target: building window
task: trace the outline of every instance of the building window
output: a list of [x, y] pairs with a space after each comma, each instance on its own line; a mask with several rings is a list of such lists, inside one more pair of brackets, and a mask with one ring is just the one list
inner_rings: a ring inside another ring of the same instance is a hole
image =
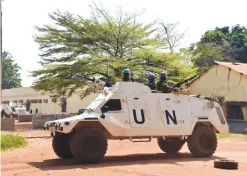
[[55, 103], [57, 102], [56, 98], [52, 98], [52, 102]]
[[227, 119], [236, 120], [244, 120], [244, 118], [241, 105], [227, 105]]
[[42, 99], [38, 99], [37, 98], [36, 103], [42, 103]]
[[108, 111], [117, 111], [122, 109], [121, 106], [121, 100], [119, 99], [110, 99], [109, 101], [108, 99], [108, 103], [107, 101], [104, 106], [107, 106], [108, 107]]
[[48, 103], [48, 99], [43, 99], [43, 103]]
[[2, 101], [2, 104], [9, 104], [9, 101]]
[[13, 100], [13, 103], [17, 103], [17, 100]]
[[19, 100], [19, 103], [23, 103], [23, 100]]
[[36, 99], [32, 99], [31, 98], [30, 103], [36, 103]]

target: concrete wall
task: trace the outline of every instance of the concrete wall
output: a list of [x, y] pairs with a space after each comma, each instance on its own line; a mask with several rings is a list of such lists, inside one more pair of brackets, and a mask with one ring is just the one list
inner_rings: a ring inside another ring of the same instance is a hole
[[243, 121], [239, 120], [240, 121], [236, 120], [227, 120], [229, 127], [230, 134], [231, 133], [238, 133], [247, 134], [247, 121]]
[[13, 118], [1, 118], [1, 130], [6, 131], [14, 131], [15, 129], [15, 119]]
[[32, 122], [32, 119], [33, 115], [21, 114], [19, 115], [18, 116], [18, 122]]
[[190, 90], [191, 94], [200, 94], [206, 96], [212, 95], [215, 96], [223, 96], [225, 97], [225, 101], [239, 101], [246, 102], [247, 100], [247, 75], [240, 74], [240, 73], [230, 69], [227, 67], [219, 65], [215, 65], [199, 78], [192, 82], [190, 86]]

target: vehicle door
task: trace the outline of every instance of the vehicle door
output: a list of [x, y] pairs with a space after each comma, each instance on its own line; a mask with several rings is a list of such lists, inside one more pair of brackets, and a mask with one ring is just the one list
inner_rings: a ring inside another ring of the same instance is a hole
[[185, 130], [189, 130], [189, 121], [191, 114], [190, 108], [190, 104], [187, 97], [182, 95], [166, 94], [168, 95], [163, 95], [159, 96], [159, 103], [163, 121], [163, 126], [164, 124], [165, 128], [172, 128], [168, 131], [173, 132], [173, 134], [174, 134], [180, 131], [181, 131], [181, 129]]
[[152, 116], [152, 112], [150, 106], [150, 102], [152, 101], [150, 95], [136, 94], [132, 94], [127, 96], [128, 107], [129, 113], [130, 123], [132, 127], [137, 128], [145, 128], [150, 126], [150, 124]]

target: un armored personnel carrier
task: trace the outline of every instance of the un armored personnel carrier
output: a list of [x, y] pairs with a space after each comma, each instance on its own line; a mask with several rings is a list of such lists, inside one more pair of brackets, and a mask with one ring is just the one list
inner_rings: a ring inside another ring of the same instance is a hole
[[105, 87], [102, 93], [88, 105], [87, 109], [83, 109], [83, 113], [79, 115], [63, 119], [45, 122], [44, 130], [50, 130], [53, 135], [53, 148], [55, 153], [62, 158], [74, 158], [78, 161], [84, 163], [96, 163], [101, 161], [106, 153], [108, 145], [108, 140], [121, 140], [128, 139], [134, 142], [148, 142], [156, 137], [158, 145], [163, 152], [170, 153], [177, 153], [186, 142], [191, 153], [196, 157], [209, 157], [213, 155], [217, 147], [217, 142], [216, 133], [228, 133], [228, 126], [220, 105], [216, 102], [194, 96], [188, 95], [169, 93], [155, 93], [151, 91], [149, 87], [137, 82], [118, 82], [111, 87]]

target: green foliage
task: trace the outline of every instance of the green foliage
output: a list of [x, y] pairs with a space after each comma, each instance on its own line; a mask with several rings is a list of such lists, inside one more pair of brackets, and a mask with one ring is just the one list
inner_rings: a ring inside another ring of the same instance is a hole
[[215, 44], [222, 45], [226, 42], [225, 37], [225, 36], [221, 31], [215, 30], [217, 31], [208, 31], [203, 35], [201, 39], [201, 43], [206, 43]]
[[197, 72], [199, 75], [203, 73], [211, 67], [214, 63], [214, 61], [235, 62], [243, 62], [247, 63], [246, 54], [247, 56], [247, 28], [236, 25], [231, 28], [227, 26], [220, 28], [216, 27], [214, 30], [206, 31], [202, 36], [200, 42], [193, 44], [188, 48], [184, 48], [180, 50], [187, 57], [189, 61], [193, 62], [198, 69]]
[[28, 145], [28, 143], [24, 137], [11, 134], [2, 134], [1, 137], [1, 150], [4, 151], [15, 148], [19, 148], [24, 147]]
[[19, 70], [20, 72], [20, 67], [16, 64], [12, 58], [12, 56], [7, 52], [3, 52], [2, 57], [2, 67], [3, 71], [2, 80], [2, 89], [7, 89], [21, 87], [21, 80]]
[[224, 133], [217, 133], [217, 137], [220, 139], [240, 139], [247, 140], [247, 135], [245, 134], [238, 134]]
[[[168, 77], [168, 81], [172, 84], [182, 81], [196, 73], [196, 68], [193, 63], [187, 63], [186, 60], [187, 58], [179, 53], [167, 53], [159, 52], [149, 49], [142, 49], [138, 51], [137, 50], [134, 54], [133, 52], [134, 58], [132, 62], [132, 65], [135, 75], [141, 72], [142, 74], [146, 71], [150, 71], [157, 74], [157, 75], [165, 69], [167, 70], [169, 76]], [[146, 76], [145, 78], [144, 74], [142, 78], [141, 75], [138, 81], [142, 82], [146, 81]]]
[[138, 49], [144, 46], [153, 46], [158, 45], [158, 41], [155, 39], [148, 39], [149, 35], [153, 33], [156, 29], [152, 29], [152, 24], [145, 25], [141, 23], [135, 22], [135, 18], [140, 14], [124, 14], [120, 8], [119, 16], [115, 17], [111, 15], [105, 10], [94, 4], [92, 7], [92, 17], [88, 19], [70, 14], [69, 12], [63, 13], [59, 11], [49, 15], [56, 25], [53, 26], [45, 25], [36, 29], [40, 32], [40, 35], [35, 36], [35, 41], [39, 44], [42, 51], [41, 55], [42, 59], [41, 63], [44, 67], [42, 69], [32, 72], [32, 76], [40, 78], [35, 83], [34, 88], [38, 90], [43, 90], [51, 92], [56, 96], [62, 95], [69, 96], [73, 93], [75, 89], [82, 88], [89, 83], [89, 82], [93, 77], [102, 76], [115, 80], [119, 79], [121, 75], [121, 71], [128, 66], [127, 59], [131, 57], [132, 49]]
[[80, 16], [75, 16], [68, 12], [56, 12], [49, 14], [50, 18], [54, 21], [54, 25], [45, 25], [36, 28], [40, 34], [35, 36], [35, 41], [40, 45], [41, 55], [41, 63], [43, 68], [32, 72], [32, 77], [38, 77], [33, 86], [37, 90], [49, 91], [55, 98], [62, 96], [71, 96], [76, 89], [82, 89], [89, 86], [82, 95], [82, 98], [93, 90], [91, 80], [95, 77], [105, 77], [115, 82], [120, 80], [122, 70], [126, 68], [130, 68], [136, 81], [147, 82], [146, 75], [147, 70], [157, 73], [162, 72], [165, 66], [168, 70], [170, 82], [175, 83], [180, 80], [195, 73], [195, 68], [193, 64], [184, 62], [187, 58], [178, 53], [166, 53], [158, 52], [157, 49], [161, 48], [166, 44], [158, 38], [154, 37], [157, 31], [153, 23], [147, 24], [142, 23], [137, 19], [142, 13], [137, 12], [132, 14], [124, 13], [120, 7], [116, 15], [112, 15], [105, 9], [95, 4], [91, 7], [92, 14], [90, 18], [86, 19]]
[[223, 57], [224, 52], [224, 48], [221, 46], [214, 44], [207, 43], [203, 44], [199, 43], [198, 42], [197, 47], [193, 52], [194, 57], [195, 56], [193, 59], [193, 61], [198, 68], [198, 74], [202, 74], [203, 73], [210, 67], [214, 64], [214, 61], [224, 61], [228, 60]]
[[247, 49], [247, 31], [246, 27], [238, 25], [234, 25], [230, 30], [230, 28], [226, 26], [221, 28], [216, 27], [214, 30], [208, 31], [202, 36], [200, 43], [205, 44], [211, 44], [219, 46], [221, 46], [223, 51], [222, 56], [226, 61], [233, 60], [240, 62], [247, 63], [247, 57], [246, 59]]

